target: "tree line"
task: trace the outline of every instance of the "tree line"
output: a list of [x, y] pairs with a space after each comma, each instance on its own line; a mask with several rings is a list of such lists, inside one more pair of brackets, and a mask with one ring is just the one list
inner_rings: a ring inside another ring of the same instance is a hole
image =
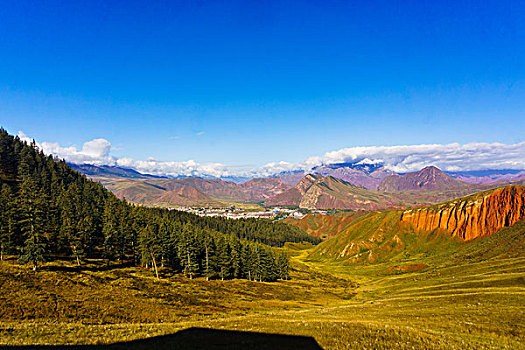
[[43, 261], [69, 257], [80, 265], [86, 258], [106, 259], [108, 264], [112, 261], [131, 261], [135, 264], [153, 268], [158, 277], [158, 267], [163, 266], [184, 273], [190, 278], [197, 276], [226, 279], [239, 278], [262, 281], [271, 281], [288, 278], [289, 268], [288, 256], [269, 246], [282, 246], [286, 241], [297, 242], [303, 241], [318, 243], [318, 238], [308, 235], [298, 228], [267, 220], [245, 219], [208, 218], [171, 210], [136, 206], [117, 198], [100, 184], [90, 180], [67, 165], [64, 161], [44, 154], [34, 143], [28, 144], [0, 129], [0, 260], [5, 254], [18, 255], [21, 263], [31, 263], [34, 270]]

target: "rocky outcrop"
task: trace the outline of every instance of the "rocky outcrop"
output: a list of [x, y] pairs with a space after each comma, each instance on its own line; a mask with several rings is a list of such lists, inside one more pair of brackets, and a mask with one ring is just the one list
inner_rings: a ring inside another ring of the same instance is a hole
[[475, 238], [491, 235], [504, 227], [510, 226], [525, 217], [525, 186], [510, 186], [499, 189], [484, 192], [432, 207], [404, 211], [400, 221], [410, 223], [420, 230], [431, 231], [437, 229], [448, 231], [451, 235], [460, 237], [464, 240], [471, 240]]

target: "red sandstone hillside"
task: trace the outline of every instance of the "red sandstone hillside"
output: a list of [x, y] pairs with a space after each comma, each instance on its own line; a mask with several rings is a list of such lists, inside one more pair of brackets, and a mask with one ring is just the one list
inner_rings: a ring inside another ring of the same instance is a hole
[[380, 191], [389, 192], [424, 191], [434, 191], [457, 190], [468, 189], [466, 188], [474, 187], [470, 184], [460, 181], [449, 176], [434, 166], [428, 166], [419, 171], [409, 173], [402, 175], [392, 175], [384, 178], [379, 185], [377, 189]]
[[493, 234], [504, 227], [512, 225], [525, 217], [525, 186], [509, 186], [501, 189], [491, 190], [462, 198], [442, 204], [426, 208], [408, 210], [402, 213], [401, 221], [409, 223], [419, 230], [430, 231], [438, 229], [449, 232], [453, 236], [458, 236], [465, 240], [469, 240]]
[[223, 201], [234, 202], [243, 202], [247, 200], [243, 191], [235, 183], [218, 179], [205, 179], [193, 177], [187, 177], [189, 178], [173, 179], [167, 179], [161, 182], [165, 182], [168, 184], [172, 184], [182, 185], [194, 188], [212, 198]]
[[308, 174], [302, 178], [296, 186], [280, 194], [275, 195], [267, 200], [266, 203], [268, 205], [284, 205], [299, 206], [302, 198], [310, 187], [320, 178], [323, 176]]
[[463, 247], [468, 247], [470, 243], [483, 242], [487, 239], [491, 239], [503, 232], [512, 232], [512, 237], [495, 238], [490, 242], [498, 242], [491, 248], [500, 251], [507, 245], [516, 248], [518, 252], [523, 252], [523, 242], [525, 235], [525, 186], [509, 186], [478, 193], [430, 207], [401, 211], [397, 210], [381, 212], [372, 212], [354, 220], [337, 235], [317, 246], [310, 256], [314, 258], [330, 258], [360, 263], [374, 263], [446, 253], [456, 252]]
[[287, 190], [291, 187], [282, 182], [279, 178], [265, 178], [253, 179], [241, 184], [236, 184], [232, 182], [216, 179], [205, 179], [190, 177], [191, 178], [171, 179], [162, 179], [151, 181], [150, 182], [169, 188], [172, 186], [178, 186], [182, 185], [193, 188], [218, 201], [235, 202], [243, 203], [264, 200]]

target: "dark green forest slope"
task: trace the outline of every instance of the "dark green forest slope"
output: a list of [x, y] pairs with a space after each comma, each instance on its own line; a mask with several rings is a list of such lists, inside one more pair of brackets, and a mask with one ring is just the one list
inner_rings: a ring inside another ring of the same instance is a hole
[[137, 207], [117, 198], [98, 183], [92, 181], [72, 169], [63, 161], [46, 155], [33, 143], [29, 145], [0, 128], [0, 259], [5, 255], [18, 255], [20, 262], [31, 263], [36, 271], [39, 262], [56, 259], [72, 258], [80, 265], [84, 259], [101, 258], [111, 261], [130, 262], [138, 265], [153, 266], [156, 272], [159, 265], [183, 272], [190, 278], [201, 275], [210, 278], [246, 278], [254, 280], [267, 281], [288, 277], [288, 258], [284, 254], [275, 252], [270, 246], [281, 246], [286, 242], [305, 242], [319, 243], [318, 239], [290, 226], [265, 220], [230, 220], [222, 218], [204, 218], [191, 214], [163, 209]]

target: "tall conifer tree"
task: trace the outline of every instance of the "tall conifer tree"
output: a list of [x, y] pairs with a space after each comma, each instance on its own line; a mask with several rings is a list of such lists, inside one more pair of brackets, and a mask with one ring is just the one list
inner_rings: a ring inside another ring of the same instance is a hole
[[39, 262], [43, 262], [46, 251], [46, 244], [43, 230], [45, 223], [45, 212], [46, 208], [45, 195], [38, 188], [35, 182], [31, 176], [25, 176], [21, 185], [19, 199], [19, 206], [20, 218], [19, 223], [21, 227], [21, 231], [24, 238], [24, 244], [22, 248], [22, 254], [19, 260], [23, 263], [31, 263], [35, 272]]

